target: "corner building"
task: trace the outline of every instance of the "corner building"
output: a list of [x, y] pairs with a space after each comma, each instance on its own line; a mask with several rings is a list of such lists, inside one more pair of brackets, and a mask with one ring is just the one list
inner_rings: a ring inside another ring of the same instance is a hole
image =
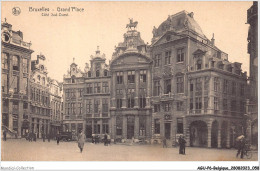
[[111, 124], [112, 134], [111, 138], [117, 141], [125, 141], [129, 139], [143, 140], [150, 139], [151, 135], [151, 101], [152, 79], [151, 74], [152, 60], [149, 56], [147, 46], [141, 38], [140, 33], [134, 29], [128, 28], [128, 31], [124, 35], [124, 41], [118, 44], [113, 55], [110, 63], [111, 81], [111, 104], [110, 108], [111, 116]]
[[171, 140], [175, 145], [180, 135], [184, 135], [188, 146], [228, 148], [234, 146], [235, 138], [243, 132], [243, 115], [245, 111], [245, 91], [247, 76], [241, 70], [241, 63], [235, 62], [233, 63], [228, 61], [228, 55], [215, 46], [214, 33], [211, 41], [204, 35], [199, 25], [194, 19], [194, 14], [182, 11], [178, 13], [170, 16], [157, 28], [154, 26], [152, 42], [150, 49], [151, 56], [153, 60], [152, 76], [153, 94], [152, 100], [153, 106], [151, 126], [152, 130], [152, 142], [158, 142], [164, 137]]

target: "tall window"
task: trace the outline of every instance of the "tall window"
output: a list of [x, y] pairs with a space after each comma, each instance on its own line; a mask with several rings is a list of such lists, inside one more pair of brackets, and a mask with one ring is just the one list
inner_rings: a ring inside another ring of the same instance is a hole
[[202, 68], [202, 60], [198, 60], [197, 63], [197, 70], [201, 70]]
[[72, 113], [73, 114], [75, 115], [76, 113], [75, 103], [71, 103]]
[[154, 96], [159, 96], [160, 92], [160, 81], [154, 81]]
[[167, 51], [166, 53], [165, 51], [165, 65], [172, 63], [171, 62], [171, 51]]
[[87, 94], [92, 94], [92, 83], [88, 83], [87, 85], [86, 83], [86, 90]]
[[91, 71], [88, 71], [88, 77], [91, 77]]
[[2, 92], [7, 93], [8, 93], [8, 75], [7, 74], [3, 74], [2, 72], [1, 76], [2, 80], [1, 78], [2, 90]]
[[181, 101], [177, 101], [179, 102], [176, 102], [177, 107], [177, 111], [183, 111], [184, 110], [183, 106], [183, 102]]
[[165, 85], [164, 86], [164, 94], [167, 94], [171, 92], [171, 79], [168, 79], [164, 81]]
[[134, 106], [134, 95], [135, 89], [130, 89], [129, 87], [128, 92], [128, 108], [133, 108]]
[[193, 110], [193, 98], [191, 98], [190, 101], [190, 110]]
[[191, 83], [190, 86], [190, 92], [193, 92], [193, 83]]
[[177, 62], [183, 62], [184, 60], [184, 49], [178, 49], [177, 52]]
[[178, 76], [177, 79], [177, 93], [184, 93], [184, 80], [183, 76]]
[[196, 99], [195, 97], [196, 109], [201, 109], [202, 107], [201, 97], [197, 97]]
[[117, 84], [122, 84], [123, 82], [123, 72], [116, 72], [117, 78]]
[[208, 103], [209, 99], [208, 101], [209, 98], [208, 97], [204, 97], [204, 110], [205, 114], [207, 109], [208, 109]]
[[100, 71], [98, 69], [96, 72], [96, 77], [99, 77], [100, 75]]
[[201, 78], [196, 78], [196, 92], [198, 92], [202, 91], [202, 82]]
[[2, 69], [8, 69], [9, 57], [9, 55], [5, 53], [2, 53]]
[[240, 84], [240, 96], [244, 96], [244, 84]]
[[165, 112], [169, 112], [170, 110], [170, 103], [165, 103], [164, 106], [164, 110]]
[[135, 83], [135, 71], [128, 71], [128, 83]]
[[218, 97], [214, 97], [214, 110], [219, 110], [219, 101]]
[[91, 99], [87, 99], [86, 102], [86, 111], [87, 113], [91, 113], [92, 111], [92, 100]]
[[145, 130], [146, 124], [146, 120], [145, 116], [139, 116], [139, 136], [145, 136], [146, 130], [145, 132], [146, 128]]
[[100, 93], [101, 88], [100, 87], [100, 83], [94, 83], [94, 93]]
[[233, 81], [232, 84], [232, 95], [236, 95], [236, 82]]
[[160, 134], [160, 120], [158, 119], [154, 119], [154, 134]]
[[13, 79], [11, 86], [13, 88], [14, 92], [14, 93], [18, 93], [19, 90], [18, 89], [19, 80], [17, 76], [14, 76]]
[[160, 104], [154, 104], [154, 112], [160, 112]]
[[109, 92], [108, 83], [109, 82], [103, 82], [102, 85], [102, 90], [103, 88], [102, 92], [104, 93], [108, 93]]
[[94, 102], [94, 113], [99, 113], [100, 111], [100, 100], [99, 99], [95, 99]]
[[79, 97], [82, 97], [83, 93], [83, 89], [81, 87], [79, 90], [78, 88]]
[[123, 90], [121, 89], [116, 89], [116, 94], [118, 95], [122, 95], [123, 94]]
[[146, 70], [140, 70], [140, 82], [146, 82]]
[[177, 134], [183, 134], [183, 118], [177, 118]]
[[214, 91], [219, 92], [220, 90], [220, 81], [218, 77], [214, 77]]
[[156, 56], [155, 54], [154, 66], [157, 67], [161, 66], [161, 54], [157, 54]]
[[79, 115], [82, 115], [82, 103], [78, 103]]
[[123, 120], [121, 116], [117, 116], [116, 119], [116, 135], [122, 135], [122, 132]]
[[228, 91], [228, 80], [224, 79], [223, 84], [223, 93], [227, 93]]
[[117, 99], [117, 107], [118, 109], [122, 108], [122, 99]]
[[13, 56], [13, 70], [19, 71], [19, 60], [18, 56]]
[[24, 58], [23, 59], [23, 73], [28, 73], [28, 59]]
[[108, 113], [108, 99], [102, 99], [102, 112], [104, 113]]
[[104, 75], [105, 77], [108, 76], [108, 70], [104, 70]]
[[139, 100], [139, 107], [141, 108], [145, 108], [146, 104], [146, 98], [144, 97], [140, 97]]
[[227, 99], [223, 99], [223, 110], [228, 110], [228, 108]]

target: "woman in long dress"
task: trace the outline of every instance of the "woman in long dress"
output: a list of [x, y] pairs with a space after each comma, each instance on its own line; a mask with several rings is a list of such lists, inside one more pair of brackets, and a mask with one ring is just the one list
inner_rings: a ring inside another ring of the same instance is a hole
[[82, 130], [78, 136], [78, 146], [80, 149], [81, 154], [82, 152], [84, 147], [84, 143], [86, 139], [86, 138], [85, 134], [83, 134]]

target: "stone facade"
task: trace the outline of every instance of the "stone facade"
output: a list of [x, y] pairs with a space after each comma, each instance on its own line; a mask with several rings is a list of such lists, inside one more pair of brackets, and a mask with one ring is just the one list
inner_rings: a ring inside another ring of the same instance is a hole
[[30, 49], [31, 43], [28, 43], [23, 40], [23, 33], [20, 31], [16, 31], [12, 30], [12, 25], [7, 23], [6, 20], [1, 24], [2, 42], [2, 72], [1, 76], [2, 92], [2, 130], [6, 130], [9, 136], [22, 137], [29, 129], [29, 103], [30, 85], [29, 83], [31, 66], [30, 66], [32, 50]]
[[63, 120], [64, 128], [63, 126], [64, 131], [72, 131], [74, 135], [77, 135], [80, 130], [84, 130], [87, 138], [92, 138], [93, 134], [97, 135], [101, 137], [106, 133], [111, 133], [110, 124], [109, 122], [110, 114], [109, 108], [110, 104], [110, 75], [108, 65], [104, 62], [106, 62], [105, 54], [101, 55], [99, 48], [98, 48], [95, 55], [91, 56], [90, 65], [87, 62], [83, 72], [78, 68], [74, 61], [70, 66], [68, 73], [64, 77], [64, 116]]

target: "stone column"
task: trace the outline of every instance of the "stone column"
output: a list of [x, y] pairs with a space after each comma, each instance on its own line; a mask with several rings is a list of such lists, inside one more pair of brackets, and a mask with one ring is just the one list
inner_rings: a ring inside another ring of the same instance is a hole
[[35, 117], [34, 122], [34, 133], [37, 133], [37, 119]]
[[13, 130], [13, 117], [12, 112], [13, 114], [13, 101], [9, 100], [9, 105], [8, 103], [9, 107], [9, 115], [8, 113], [9, 117], [8, 115], [9, 122], [8, 126], [9, 124], [9, 128], [12, 132]]
[[23, 119], [23, 113], [24, 115], [23, 106], [23, 101], [20, 100], [18, 103], [18, 132], [17, 130], [18, 134], [18, 138], [21, 138], [21, 131], [23, 130], [21, 130]]
[[190, 124], [186, 119], [185, 117], [183, 120], [183, 122], [184, 136], [186, 141], [186, 145], [189, 146], [190, 146], [190, 129], [189, 128]]
[[139, 94], [140, 80], [140, 75], [139, 71], [135, 71], [135, 98], [134, 99], [135, 103], [134, 108], [139, 108], [139, 102], [138, 104]]
[[111, 87], [111, 92], [112, 96], [111, 101], [111, 109], [115, 109], [116, 107], [116, 97], [115, 99], [116, 95], [116, 87], [117, 79], [116, 72], [112, 72], [112, 76]]
[[222, 125], [219, 125], [218, 130], [217, 141], [218, 145], [217, 143], [218, 148], [221, 148], [221, 130], [220, 126]]
[[134, 131], [134, 135], [135, 139], [138, 139], [139, 135], [139, 116], [137, 115], [135, 115], [135, 120]]
[[[67, 124], [69, 125], [69, 131], [71, 132], [72, 131], [71, 124], [72, 123]], [[92, 130], [93, 130], [93, 129], [92, 128]]]
[[149, 110], [146, 111], [147, 114], [145, 118], [146, 120], [146, 131], [145, 129], [146, 133], [145, 131], [146, 137], [151, 138], [152, 132], [151, 134], [151, 129], [152, 125], [151, 127], [152, 121], [152, 117], [149, 113]]
[[42, 119], [40, 119], [39, 124], [39, 138], [42, 138], [42, 126], [43, 122], [42, 124]]
[[123, 86], [124, 84], [123, 93], [122, 104], [122, 108], [126, 108], [126, 102], [127, 88], [126, 88], [128, 83], [127, 80], [127, 71], [124, 71], [123, 74], [123, 84], [124, 82]]
[[92, 119], [92, 134], [94, 134], [94, 119]]
[[152, 83], [151, 76], [151, 72], [150, 68], [148, 68], [147, 73], [147, 80], [146, 85], [147, 83], [147, 92], [146, 103], [146, 107], [149, 108], [151, 107], [151, 102], [150, 104], [151, 98], [151, 90], [152, 92], [151, 87]]
[[230, 123], [231, 122], [227, 121], [227, 130], [226, 135], [227, 133], [226, 142], [226, 147], [229, 148], [230, 148]]
[[208, 101], [209, 99], [208, 109], [208, 113], [210, 114], [214, 114], [214, 77], [210, 77], [209, 80], [209, 97]]
[[207, 123], [208, 131], [208, 139], [207, 144], [208, 142], [208, 148], [211, 148], [211, 135], [212, 125], [212, 121], [210, 121]]
[[127, 139], [127, 116], [123, 116], [123, 129], [122, 127], [123, 131], [122, 129], [123, 138], [126, 139]]
[[114, 139], [115, 142], [116, 136], [116, 115], [115, 117], [114, 112], [115, 111], [111, 112], [111, 138]]
[[100, 119], [100, 134], [103, 134], [103, 121], [104, 120]]

